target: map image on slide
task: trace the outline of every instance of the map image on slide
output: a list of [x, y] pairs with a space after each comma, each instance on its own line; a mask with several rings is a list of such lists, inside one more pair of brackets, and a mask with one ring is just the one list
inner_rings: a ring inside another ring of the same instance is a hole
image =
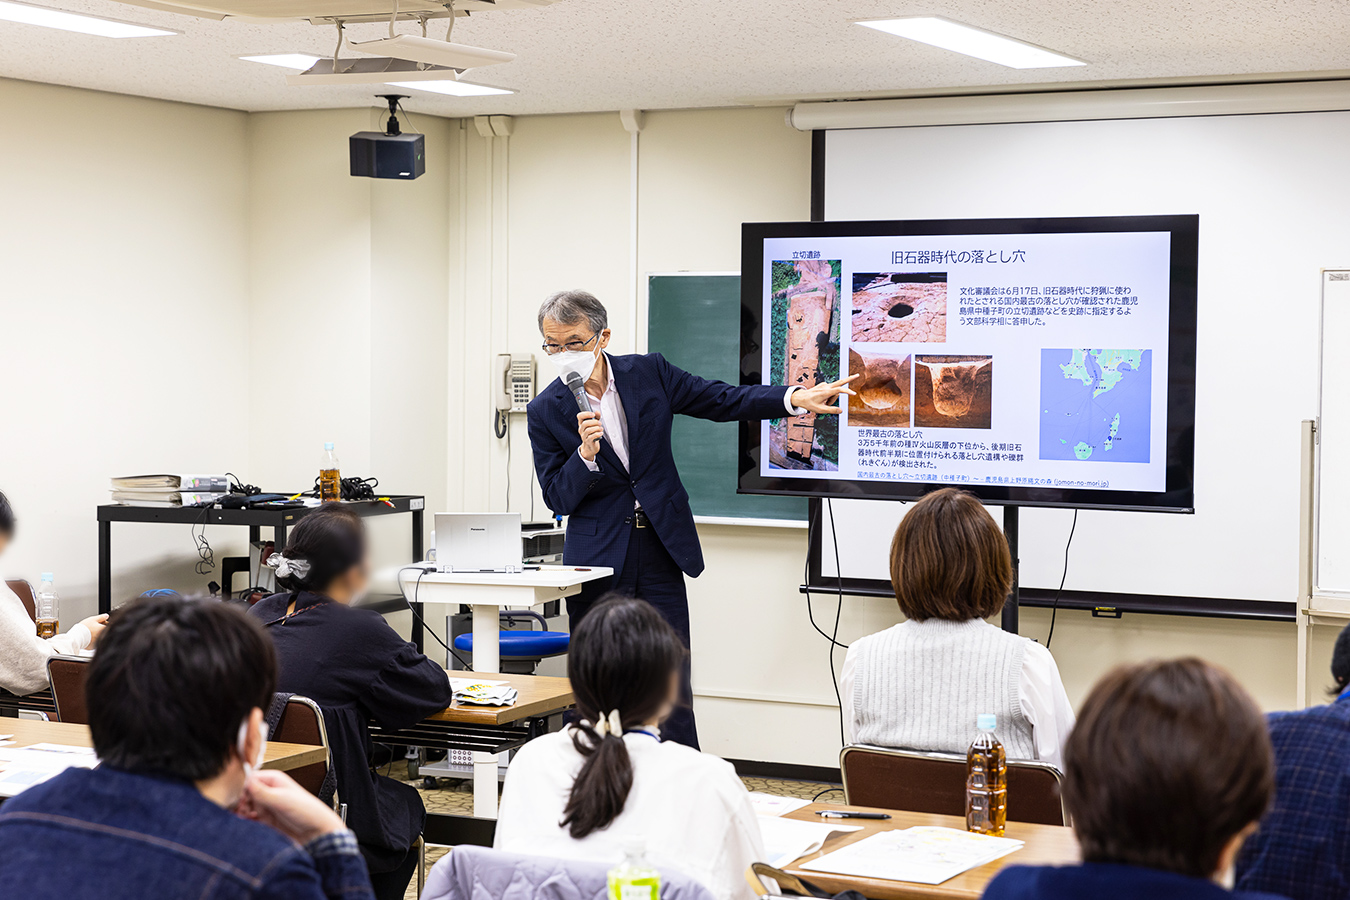
[[1115, 349], [1041, 349], [1041, 407], [1039, 459], [1047, 460], [1082, 460], [1143, 463], [1150, 461], [1152, 351]]

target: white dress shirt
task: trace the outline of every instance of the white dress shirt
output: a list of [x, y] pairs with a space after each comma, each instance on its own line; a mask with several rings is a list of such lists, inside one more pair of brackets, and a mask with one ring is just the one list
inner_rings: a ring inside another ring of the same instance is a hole
[[[607, 358], [606, 368], [609, 379], [602, 395], [598, 397], [591, 393], [588, 386], [587, 394], [592, 410], [598, 411], [604, 428], [604, 435], [625, 469], [629, 469], [629, 441], [625, 411], [617, 389], [612, 365]], [[784, 405], [788, 416], [804, 415], [808, 410], [795, 407], [790, 400], [791, 394], [800, 387], [792, 386], [787, 389], [784, 395]], [[582, 460], [591, 472], [599, 471], [599, 464], [594, 460], [588, 460], [582, 455]]]
[[[1019, 692], [1021, 711], [1032, 727], [1037, 759], [1051, 764], [1063, 771], [1063, 746], [1075, 722], [1075, 715], [1066, 694], [1058, 668], [1049, 650], [1040, 644], [1028, 641], [1020, 673]], [[854, 688], [855, 656], [850, 649], [844, 661], [840, 677], [840, 695], [843, 706], [845, 742], [852, 743], [859, 727]]]
[[610, 825], [577, 841], [561, 823], [574, 781], [584, 759], [572, 744], [570, 727], [532, 740], [518, 751], [506, 773], [493, 847], [508, 852], [613, 863], [622, 861], [625, 841], [637, 837], [644, 839], [647, 859], [659, 870], [667, 867], [681, 872], [706, 886], [717, 900], [754, 900], [744, 874], [750, 863], [766, 859], [762, 836], [747, 790], [727, 761], [674, 742], [661, 742], [651, 732], [637, 731], [623, 735], [633, 768], [633, 782], [622, 812]]
[[89, 630], [84, 624], [77, 624], [66, 632], [48, 639], [38, 638], [34, 621], [30, 618], [22, 600], [0, 579], [0, 687], [14, 694], [27, 695], [46, 688], [49, 684], [46, 669], [47, 659], [57, 655], [77, 655], [84, 651], [93, 640]]

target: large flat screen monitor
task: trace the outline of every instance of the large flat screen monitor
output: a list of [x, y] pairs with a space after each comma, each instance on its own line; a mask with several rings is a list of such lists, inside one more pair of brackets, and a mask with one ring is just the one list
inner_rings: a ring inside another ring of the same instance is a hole
[[842, 414], [775, 419], [741, 428], [739, 492], [910, 500], [943, 485], [967, 488], [991, 504], [1193, 512], [1198, 216], [1175, 216], [832, 222], [746, 223], [742, 235], [742, 384], [807, 385], [859, 374]]

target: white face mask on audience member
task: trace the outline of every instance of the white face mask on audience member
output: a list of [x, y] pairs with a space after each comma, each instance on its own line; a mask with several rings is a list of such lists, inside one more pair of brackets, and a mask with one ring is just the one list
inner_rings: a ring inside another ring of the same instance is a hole
[[247, 752], [248, 738], [255, 719], [255, 715], [251, 714], [239, 726], [236, 744], [236, 750], [241, 760], [245, 779], [262, 767], [265, 758], [269, 731], [267, 724], [258, 715], [255, 734], [257, 734], [257, 750], [250, 762]]

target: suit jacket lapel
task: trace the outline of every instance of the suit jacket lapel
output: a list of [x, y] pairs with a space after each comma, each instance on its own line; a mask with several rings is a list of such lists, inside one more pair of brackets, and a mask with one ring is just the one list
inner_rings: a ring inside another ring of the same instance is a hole
[[[561, 414], [563, 421], [570, 422], [573, 426], [573, 434], [576, 430], [575, 425], [578, 411], [575, 398], [564, 384], [560, 400]], [[599, 457], [614, 470], [623, 474], [625, 481], [627, 478], [627, 470], [622, 464], [609, 442], [608, 438], [603, 438], [600, 443]], [[631, 459], [631, 437], [630, 439], [630, 461]]]
[[636, 470], [638, 449], [640, 398], [641, 385], [638, 370], [631, 364], [632, 356], [610, 357], [610, 365], [614, 367], [615, 384], [623, 404], [627, 426], [629, 470]]

